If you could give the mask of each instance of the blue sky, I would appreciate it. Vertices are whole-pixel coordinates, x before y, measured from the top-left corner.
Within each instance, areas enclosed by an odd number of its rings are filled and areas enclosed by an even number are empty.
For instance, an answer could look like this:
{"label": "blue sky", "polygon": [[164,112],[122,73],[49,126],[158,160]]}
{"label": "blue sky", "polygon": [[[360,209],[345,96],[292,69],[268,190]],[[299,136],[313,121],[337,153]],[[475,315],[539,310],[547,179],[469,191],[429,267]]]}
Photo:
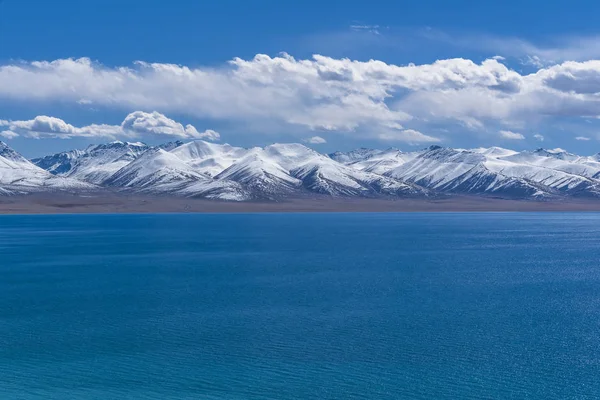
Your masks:
{"label": "blue sky", "polygon": [[[5,140],[28,157],[115,139],[140,140],[153,143],[175,139],[216,138],[210,132],[220,132],[219,141],[248,146],[285,141],[306,141],[317,136],[327,142],[310,144],[322,152],[357,147],[397,147],[408,150],[434,143],[458,147],[499,146],[521,149],[555,146],[586,154],[598,151],[600,108],[596,101],[600,67],[592,61],[600,58],[600,34],[597,21],[600,3],[591,1],[508,1],[500,2],[462,1],[243,1],[129,0],[77,1],[5,0],[0,3],[0,116]],[[57,64],[57,60],[75,60],[70,64]],[[416,69],[397,69],[415,63]],[[315,61],[314,53],[326,58]],[[173,63],[180,69],[166,70]],[[36,116],[54,117],[35,121]],[[163,126],[170,134],[159,133]],[[253,58],[262,53],[267,59]],[[42,60],[48,65],[31,64]]]}

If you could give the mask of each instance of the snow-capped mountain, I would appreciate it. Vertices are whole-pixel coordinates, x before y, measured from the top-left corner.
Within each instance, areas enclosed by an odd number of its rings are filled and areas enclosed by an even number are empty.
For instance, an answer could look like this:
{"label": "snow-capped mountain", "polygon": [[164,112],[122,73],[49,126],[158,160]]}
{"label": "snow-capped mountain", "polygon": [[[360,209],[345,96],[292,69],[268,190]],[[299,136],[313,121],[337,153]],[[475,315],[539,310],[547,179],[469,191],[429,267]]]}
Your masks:
{"label": "snow-capped mountain", "polygon": [[119,170],[103,182],[105,186],[129,189],[147,193],[164,194],[164,193],[179,194],[194,197],[202,197],[226,200],[245,200],[250,197],[243,188],[234,182],[216,180],[196,170],[172,153],[156,147],[144,153],[134,161]]}
{"label": "snow-capped mountain", "polygon": [[525,181],[503,175],[494,168],[489,168],[491,164],[495,165],[493,158],[487,157],[483,153],[445,148],[434,146],[418,155],[413,159],[385,173],[384,175],[406,180],[438,191],[457,193],[480,194],[502,194],[512,197],[527,197],[537,195],[550,195],[542,189]]}
{"label": "snow-capped mountain", "polygon": [[215,176],[222,172],[238,160],[244,157],[247,153],[248,149],[231,146],[227,144],[223,145],[197,140],[182,145],[172,150],[171,152],[195,170],[209,176]]}
{"label": "snow-capped mountain", "polygon": [[162,149],[155,149],[146,152],[118,170],[108,178],[103,181],[104,185],[111,186],[147,189],[152,190],[166,184],[177,186],[179,183],[193,181],[204,178],[202,174],[194,170],[177,157],[169,152]]}
{"label": "snow-capped mountain", "polygon": [[[564,194],[576,196],[598,196],[600,192],[600,183],[582,174],[584,170],[593,170],[592,165],[576,164],[582,160],[570,157],[558,158],[548,155],[552,153],[537,151],[532,153],[526,152],[518,153],[500,148],[468,150],[460,150],[433,146],[411,160],[385,173],[385,175],[415,183],[439,191],[445,192],[475,194],[491,194],[506,197],[526,198],[533,197],[549,197]],[[593,171],[587,174],[593,176]]]}
{"label": "snow-capped mountain", "polygon": [[84,150],[76,150],[32,160],[34,164],[58,176],[69,177],[96,184],[100,184],[121,168],[129,164],[151,147],[141,143],[133,143],[116,141],[110,143],[90,146]]}
{"label": "snow-capped mountain", "polygon": [[68,173],[73,169],[73,165],[77,159],[85,155],[85,150],[73,150],[31,160],[37,166],[55,175],[63,175]]}
{"label": "snow-capped mountain", "polygon": [[353,168],[368,172],[379,174],[383,174],[415,158],[420,152],[412,152],[406,153],[396,149],[392,148],[386,150],[373,153],[367,157],[360,159],[356,159],[348,164]]}
{"label": "snow-capped mountain", "polygon": [[258,148],[250,150],[242,159],[235,162],[230,166],[215,177],[216,179],[234,181],[254,192],[260,197],[274,198],[281,197],[289,193],[297,191],[303,182],[295,178],[290,175],[288,170],[268,157],[265,157],[263,150]]}
{"label": "snow-capped mountain", "polygon": [[114,141],[110,143],[90,146],[84,150],[74,150],[32,160],[34,164],[58,176],[68,177],[95,184],[100,185],[120,169],[129,164],[150,149],[159,148],[168,151],[173,150],[184,143],[179,141],[166,143],[160,146],[152,147],[140,142],[130,142]]}
{"label": "snow-capped mountain", "polygon": [[360,148],[347,152],[343,152],[339,151],[329,154],[330,158],[338,162],[345,164],[353,163],[355,162],[364,160],[383,152],[382,150],[364,148]]}
{"label": "snow-capped mountain", "polygon": [[73,190],[89,190],[93,188],[93,185],[80,181],[56,176],[45,170],[35,165],[4,143],[0,141],[0,194],[14,194],[44,191]]}
{"label": "snow-capped mountain", "polygon": [[[427,191],[423,188],[391,178],[363,171],[338,162],[331,158],[321,154],[300,144],[275,144],[265,148],[265,152],[290,171],[291,175],[303,182],[303,187],[312,192],[336,196],[357,196],[372,197],[380,195],[395,195],[414,196],[427,195]],[[370,153],[378,153],[377,150]]]}
{"label": "snow-capped mountain", "polygon": [[363,148],[348,152],[337,152],[325,155],[300,144],[274,144],[266,147],[244,148],[198,141],[185,143],[177,142],[153,147],[142,143],[114,142],[58,154],[33,160],[39,168],[25,160],[32,167],[50,176],[72,178],[71,182],[81,182],[119,190],[231,200],[278,200],[286,198],[318,195],[360,197],[429,197],[444,194],[478,195],[522,199],[549,199],[563,197],[600,197],[600,155],[587,157],[571,154],[561,149],[518,152],[497,147],[469,149],[457,149],[432,146],[415,152],[406,152],[393,148],[381,150]]}
{"label": "snow-capped mountain", "polygon": [[[217,197],[232,197],[275,200],[287,197],[314,194],[361,196],[373,197],[379,195],[408,196],[425,195],[427,191],[414,185],[404,183],[392,178],[366,173],[342,164],[301,144],[276,144],[262,148],[254,148],[248,149],[199,141],[194,141],[178,147],[170,152],[174,156],[184,163],[186,167],[213,180],[204,182],[210,184],[213,195],[222,191]],[[188,193],[204,193],[202,182],[195,182],[193,192],[190,187],[180,191]],[[227,186],[221,187],[215,182],[228,182]],[[185,168],[182,165],[178,170],[182,172]],[[233,196],[232,191],[238,194]]]}

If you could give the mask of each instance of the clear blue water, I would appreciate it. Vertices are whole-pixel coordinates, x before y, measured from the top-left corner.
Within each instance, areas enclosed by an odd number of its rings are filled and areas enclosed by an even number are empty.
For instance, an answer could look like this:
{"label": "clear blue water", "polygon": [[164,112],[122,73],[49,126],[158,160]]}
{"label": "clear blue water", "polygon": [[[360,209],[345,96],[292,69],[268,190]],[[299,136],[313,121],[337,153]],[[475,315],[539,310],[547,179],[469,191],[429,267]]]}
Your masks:
{"label": "clear blue water", "polygon": [[0,216],[0,399],[385,399],[592,399],[600,397],[600,214],[441,213],[437,214],[339,214]]}

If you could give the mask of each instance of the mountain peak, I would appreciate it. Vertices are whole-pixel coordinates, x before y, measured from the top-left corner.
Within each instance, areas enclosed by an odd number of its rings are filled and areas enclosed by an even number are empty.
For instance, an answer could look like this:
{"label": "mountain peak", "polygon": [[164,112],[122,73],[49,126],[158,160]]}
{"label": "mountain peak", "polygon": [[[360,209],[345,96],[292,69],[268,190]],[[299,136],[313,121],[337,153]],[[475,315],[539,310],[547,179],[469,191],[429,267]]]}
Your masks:
{"label": "mountain peak", "polygon": [[0,142],[0,151],[4,151],[8,150],[13,151],[11,147],[6,144],[5,142],[1,141]]}
{"label": "mountain peak", "polygon": [[159,145],[158,147],[167,151],[169,151],[181,146],[184,145],[184,142],[180,140],[175,141],[171,142],[170,142]]}
{"label": "mountain peak", "polygon": [[562,160],[573,160],[579,158],[577,155],[570,153],[563,149],[559,148],[551,149],[547,149],[539,148],[532,153],[538,156],[555,158]]}
{"label": "mountain peak", "polygon": [[100,145],[101,146],[105,148],[112,148],[131,147],[148,147],[145,143],[141,142],[125,142],[117,140],[113,141],[106,144]]}
{"label": "mountain peak", "polygon": [[18,162],[24,161],[28,162],[28,160],[21,155],[4,142],[0,140],[0,157],[14,161],[20,161]]}
{"label": "mountain peak", "polygon": [[502,147],[492,146],[493,147],[485,148],[479,148],[473,149],[470,151],[477,153],[479,153],[487,156],[500,158],[503,157],[511,156],[517,154],[517,152],[515,151],[503,148]]}
{"label": "mountain peak", "polygon": [[547,154],[560,154],[567,153],[567,151],[563,149],[559,148],[551,149],[539,148],[535,150],[534,153]]}
{"label": "mountain peak", "polygon": [[346,152],[337,151],[328,155],[333,160],[343,163],[350,163],[364,160],[382,152],[381,150],[377,150],[363,147],[357,149]]}
{"label": "mountain peak", "polygon": [[[56,175],[108,187],[116,186],[124,190],[239,200],[263,198],[277,199],[283,196],[315,194],[370,197],[403,195],[409,192],[487,195],[525,199],[534,199],[540,192],[545,196],[588,196],[600,198],[600,165],[592,161],[596,158],[572,155],[561,149],[541,149],[519,152],[498,147],[462,149],[432,145],[420,151],[403,153],[396,149],[381,150],[364,148],[324,155],[300,143],[275,143],[265,147],[243,148],[197,140],[186,143],[173,142],[158,146],[117,141],[47,157],[42,161],[33,160],[36,165]],[[22,163],[20,156],[4,143],[0,142],[0,160],[16,171],[30,169],[40,182],[48,179],[48,174],[26,161]],[[17,172],[11,172],[11,182],[18,176]]]}

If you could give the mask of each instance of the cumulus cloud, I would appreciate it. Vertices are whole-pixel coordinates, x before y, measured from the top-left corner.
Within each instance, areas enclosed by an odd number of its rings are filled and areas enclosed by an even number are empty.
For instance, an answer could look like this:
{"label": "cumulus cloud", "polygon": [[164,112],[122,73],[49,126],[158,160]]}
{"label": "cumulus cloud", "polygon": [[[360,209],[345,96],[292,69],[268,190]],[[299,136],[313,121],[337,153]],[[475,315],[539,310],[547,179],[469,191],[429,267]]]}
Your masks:
{"label": "cumulus cloud", "polygon": [[523,140],[526,138],[522,134],[506,130],[500,130],[499,133],[502,138],[510,140]]}
{"label": "cumulus cloud", "polygon": [[175,136],[180,137],[199,137],[200,135],[194,126],[188,124],[185,127],[181,124],[157,112],[148,113],[140,111],[132,112],[125,118],[120,127],[125,132],[132,132],[140,135],[153,134],[158,134]]}
{"label": "cumulus cloud", "polygon": [[5,131],[0,131],[0,136],[1,136],[7,139],[13,139],[19,136],[17,133],[9,130],[3,130]]}
{"label": "cumulus cloud", "polygon": [[[600,61],[567,62],[541,67],[534,73],[524,74],[507,67],[498,56],[478,63],[462,58],[441,60],[428,64],[395,65],[376,60],[360,61],[315,55],[309,59],[297,59],[287,54],[274,57],[260,54],[249,60],[237,58],[220,67],[192,67],[170,64],[138,62],[131,66],[107,67],[85,58],[10,64],[0,66],[0,98],[16,101],[52,102],[56,101],[88,104],[123,109],[152,109],[203,118],[237,122],[243,125],[280,127],[289,125],[311,130],[325,130],[367,138],[415,142],[431,142],[439,139],[413,129],[426,129],[428,123],[455,123],[475,131],[491,131],[486,127],[497,126],[509,129],[534,121],[556,118],[600,117]],[[197,134],[192,128],[153,115],[138,114],[125,121],[122,130],[139,134],[156,132],[177,136],[192,137]],[[59,122],[47,120],[47,131],[71,129]],[[109,131],[115,127],[95,127]]]}
{"label": "cumulus cloud", "polygon": [[581,141],[590,141],[591,139],[589,137],[579,136],[575,138],[576,140]]}
{"label": "cumulus cloud", "polygon": [[534,134],[533,136],[536,140],[540,141],[544,141],[544,139],[545,139],[543,135],[539,134]]}
{"label": "cumulus cloud", "polygon": [[121,130],[119,126],[105,125],[92,125],[81,127],[76,127],[58,118],[47,116],[38,116],[31,120],[14,120],[8,121],[4,120],[0,121],[0,126],[8,127],[9,130],[20,135],[35,138],[43,138],[47,137],[56,138],[87,137],[112,137],[127,134]]}
{"label": "cumulus cloud", "polygon": [[67,139],[75,137],[142,137],[152,135],[159,135],[172,136],[180,138],[195,138],[213,140],[218,140],[221,136],[211,129],[201,133],[192,125],[183,125],[157,112],[148,113],[140,111],[136,111],[126,116],[123,122],[119,125],[95,124],[79,127],[70,124],[59,118],[48,116],[38,116],[31,120],[0,120],[0,127],[8,127],[1,135],[8,138],[23,136],[40,139],[45,138],[58,138]]}
{"label": "cumulus cloud", "polygon": [[323,144],[328,142],[323,138],[319,136],[314,136],[304,140],[308,143],[313,144]]}
{"label": "cumulus cloud", "polygon": [[214,130],[208,129],[203,132],[197,134],[195,137],[206,140],[212,141],[216,141],[220,140],[220,134]]}

